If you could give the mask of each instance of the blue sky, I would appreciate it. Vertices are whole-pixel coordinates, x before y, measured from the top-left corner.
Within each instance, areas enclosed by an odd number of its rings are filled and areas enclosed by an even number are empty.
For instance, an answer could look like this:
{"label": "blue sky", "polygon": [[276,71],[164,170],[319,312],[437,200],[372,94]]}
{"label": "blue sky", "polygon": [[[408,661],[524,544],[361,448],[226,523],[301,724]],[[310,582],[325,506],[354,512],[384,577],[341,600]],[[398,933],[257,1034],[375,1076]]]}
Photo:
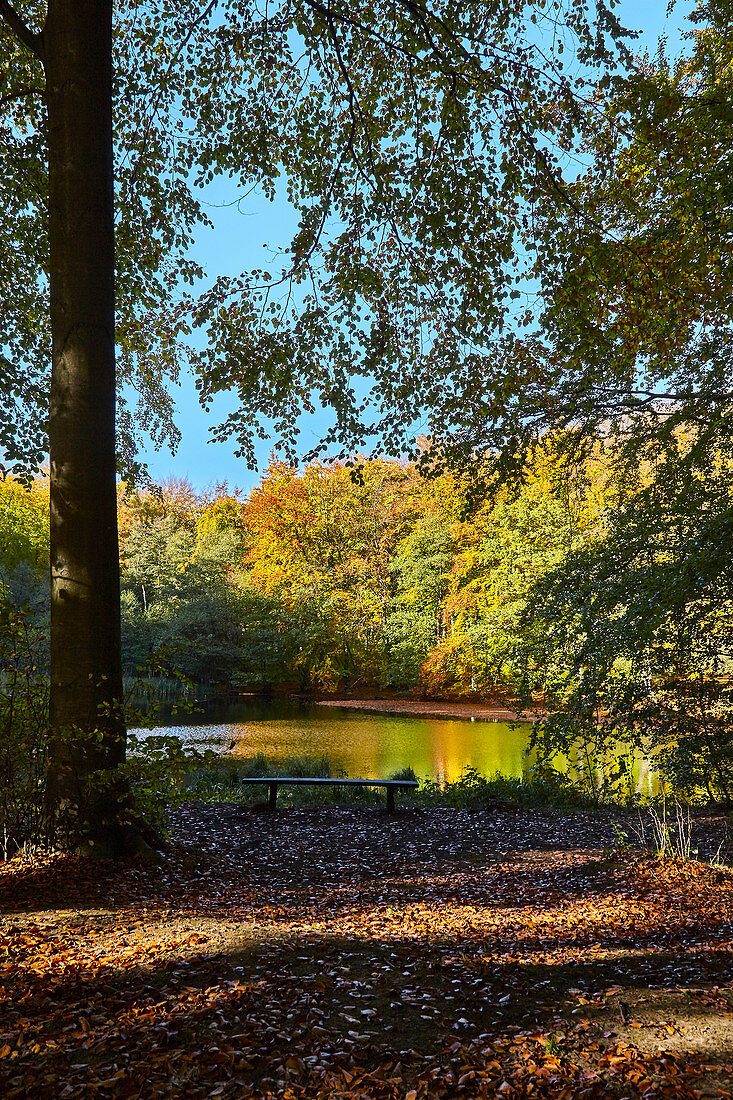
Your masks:
{"label": "blue sky", "polygon": [[[297,220],[284,198],[270,202],[255,191],[238,206],[231,204],[236,197],[222,180],[207,195],[208,209],[215,228],[199,230],[195,244],[195,253],[209,274],[238,274],[252,266],[265,266],[268,254],[264,246],[287,245]],[[210,427],[223,420],[235,403],[223,394],[208,413],[201,410],[192,378],[185,376],[174,392],[177,409],[177,422],[183,436],[175,456],[166,449],[145,451],[142,455],[153,478],[159,481],[170,476],[187,477],[198,490],[223,480],[246,491],[259,481],[259,474],[247,469],[245,460],[234,456],[235,443],[212,443],[209,438]],[[670,52],[675,52],[680,42],[679,32],[690,4],[677,3],[671,13],[667,15],[667,0],[624,0],[616,9],[626,27],[642,32],[636,48],[654,52],[660,35],[667,35]],[[304,424],[301,436],[302,452],[308,451],[321,437],[328,423],[328,413],[314,415]],[[271,445],[264,443],[259,448],[258,459],[262,468],[267,462]]]}

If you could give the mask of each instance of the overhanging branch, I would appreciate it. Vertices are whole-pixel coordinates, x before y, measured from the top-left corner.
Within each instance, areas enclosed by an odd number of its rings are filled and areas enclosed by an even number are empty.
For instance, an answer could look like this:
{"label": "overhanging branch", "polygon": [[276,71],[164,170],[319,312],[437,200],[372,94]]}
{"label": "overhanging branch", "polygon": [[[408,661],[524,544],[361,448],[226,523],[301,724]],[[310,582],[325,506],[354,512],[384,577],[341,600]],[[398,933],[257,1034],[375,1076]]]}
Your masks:
{"label": "overhanging branch", "polygon": [[27,98],[38,95],[43,95],[43,88],[32,86],[23,86],[23,87],[11,89],[7,94],[0,96],[0,109],[9,104],[23,98]]}
{"label": "overhanging branch", "polygon": [[34,54],[39,60],[43,61],[43,43],[42,34],[32,32],[9,2],[9,0],[0,0],[0,18],[7,25],[17,40]]}

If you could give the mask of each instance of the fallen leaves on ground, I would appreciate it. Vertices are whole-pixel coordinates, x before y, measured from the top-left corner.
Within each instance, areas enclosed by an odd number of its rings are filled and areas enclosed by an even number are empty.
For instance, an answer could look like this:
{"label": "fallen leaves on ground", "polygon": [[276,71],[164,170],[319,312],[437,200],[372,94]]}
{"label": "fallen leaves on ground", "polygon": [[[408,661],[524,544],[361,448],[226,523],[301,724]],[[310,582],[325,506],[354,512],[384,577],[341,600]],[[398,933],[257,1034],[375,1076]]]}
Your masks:
{"label": "fallen leaves on ground", "polygon": [[694,862],[664,863],[641,856],[607,857],[613,823],[588,816],[448,810],[405,812],[391,818],[371,807],[284,810],[268,815],[228,804],[185,806],[174,821],[174,847],[164,867],[91,865],[67,857],[17,858],[0,867],[0,1094],[4,1097],[237,1097],[417,1100],[446,1097],[557,1098],[730,1096],[733,1079],[733,873]]}

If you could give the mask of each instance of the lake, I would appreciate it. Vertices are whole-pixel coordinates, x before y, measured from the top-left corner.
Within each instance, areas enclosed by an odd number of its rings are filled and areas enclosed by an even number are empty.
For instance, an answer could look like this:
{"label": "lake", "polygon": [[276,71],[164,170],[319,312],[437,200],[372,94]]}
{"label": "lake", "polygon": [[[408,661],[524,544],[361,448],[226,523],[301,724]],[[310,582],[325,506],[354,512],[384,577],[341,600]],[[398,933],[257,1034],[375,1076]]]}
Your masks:
{"label": "lake", "polygon": [[[453,781],[469,765],[488,778],[497,773],[514,778],[524,777],[533,763],[533,754],[527,755],[532,724],[494,721],[398,716],[326,707],[259,701],[251,701],[226,707],[207,708],[205,715],[167,719],[165,730],[200,748],[210,747],[236,757],[248,758],[262,752],[273,762],[290,757],[327,757],[335,770],[340,769],[349,777],[384,778],[403,768],[412,767],[418,777]],[[649,794],[656,789],[656,779],[644,760],[634,766],[633,784],[638,793]],[[577,776],[580,765],[557,759],[556,766]]]}
{"label": "lake", "polygon": [[293,756],[326,757],[350,777],[383,778],[410,765],[418,776],[454,780],[468,764],[485,776],[497,773],[520,778],[529,766],[524,754],[529,740],[531,723],[511,724],[504,722],[396,716],[327,707],[258,701],[207,709],[205,715],[166,719],[165,730],[200,748],[208,747],[228,751],[233,741],[232,756],[250,757],[262,751],[272,762]]}

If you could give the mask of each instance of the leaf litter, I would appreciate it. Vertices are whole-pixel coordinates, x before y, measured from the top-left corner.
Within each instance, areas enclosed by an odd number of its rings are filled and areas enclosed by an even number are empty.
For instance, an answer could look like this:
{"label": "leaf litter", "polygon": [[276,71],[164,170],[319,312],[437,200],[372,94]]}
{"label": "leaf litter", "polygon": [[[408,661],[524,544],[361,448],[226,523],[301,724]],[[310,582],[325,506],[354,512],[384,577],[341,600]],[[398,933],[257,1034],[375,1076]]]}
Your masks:
{"label": "leaf litter", "polygon": [[610,854],[613,820],[547,811],[405,810],[391,818],[373,807],[285,809],[270,815],[234,804],[187,804],[174,815],[172,849],[163,867],[90,865],[66,856],[18,857],[0,866],[0,1091],[2,1097],[225,1097],[420,1100],[430,1097],[653,1098],[733,1095],[733,873],[698,862],[655,861],[639,851]]}

